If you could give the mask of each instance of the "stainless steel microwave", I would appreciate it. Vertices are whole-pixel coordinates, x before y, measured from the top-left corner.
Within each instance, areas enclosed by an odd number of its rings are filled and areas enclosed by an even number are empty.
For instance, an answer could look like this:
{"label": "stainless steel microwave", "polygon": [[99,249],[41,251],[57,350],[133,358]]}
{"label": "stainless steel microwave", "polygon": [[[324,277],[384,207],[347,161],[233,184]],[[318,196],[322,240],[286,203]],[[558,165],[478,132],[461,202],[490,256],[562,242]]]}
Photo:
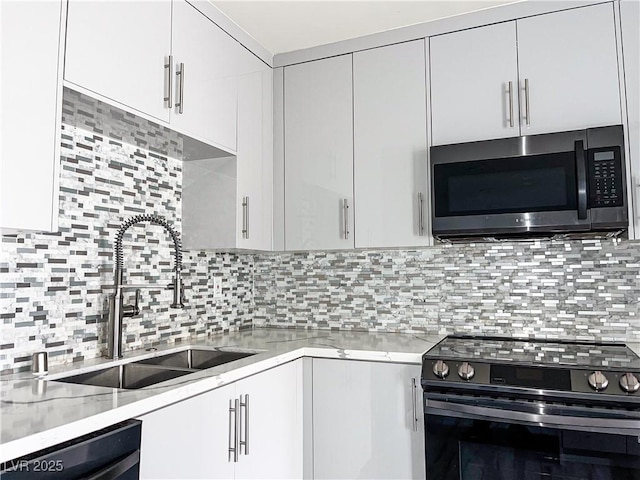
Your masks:
{"label": "stainless steel microwave", "polygon": [[623,129],[620,125],[574,131],[432,147],[430,151],[432,206],[432,234],[437,237],[496,236],[547,234],[627,229],[628,215]]}

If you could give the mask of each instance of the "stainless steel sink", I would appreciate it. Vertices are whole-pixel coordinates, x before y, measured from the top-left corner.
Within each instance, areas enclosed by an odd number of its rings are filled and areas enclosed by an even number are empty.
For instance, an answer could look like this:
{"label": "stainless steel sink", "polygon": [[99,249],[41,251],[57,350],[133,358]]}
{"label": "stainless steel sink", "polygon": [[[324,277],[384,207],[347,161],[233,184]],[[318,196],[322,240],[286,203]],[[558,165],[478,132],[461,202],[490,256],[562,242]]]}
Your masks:
{"label": "stainless steel sink", "polygon": [[191,373],[195,370],[183,369],[175,369],[150,365],[142,365],[134,363],[130,363],[111,367],[86,373],[52,380],[62,382],[125,389],[139,389],[185,375]]}
{"label": "stainless steel sink", "polygon": [[255,352],[245,352],[218,350],[189,349],[152,358],[135,362],[140,365],[153,365],[167,367],[175,367],[200,370],[209,368],[227,363],[256,354]]}
{"label": "stainless steel sink", "polygon": [[146,387],[198,371],[227,363],[256,354],[258,352],[234,351],[216,349],[210,350],[189,348],[181,351],[158,356],[135,362],[104,368],[86,373],[53,379],[52,381],[126,389],[137,389]]}

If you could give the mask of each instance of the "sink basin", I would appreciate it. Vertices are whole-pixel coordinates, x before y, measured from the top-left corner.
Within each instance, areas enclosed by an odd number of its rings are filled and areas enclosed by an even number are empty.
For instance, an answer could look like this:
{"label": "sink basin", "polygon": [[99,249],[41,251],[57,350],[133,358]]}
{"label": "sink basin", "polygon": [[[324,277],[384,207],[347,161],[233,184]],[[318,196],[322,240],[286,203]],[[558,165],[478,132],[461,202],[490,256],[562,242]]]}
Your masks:
{"label": "sink basin", "polygon": [[227,363],[256,354],[257,352],[194,349],[190,348],[182,351],[167,354],[134,362],[101,369],[81,374],[58,378],[52,381],[126,389],[137,389],[146,387],[198,371]]}
{"label": "sink basin", "polygon": [[56,379],[54,381],[79,384],[99,386],[123,389],[139,389],[185,375],[193,372],[193,370],[164,368],[151,365],[141,365],[132,363],[107,368],[77,375]]}
{"label": "sink basin", "polygon": [[153,365],[167,367],[175,367],[191,369],[205,369],[231,362],[243,358],[257,354],[253,352],[246,352],[215,350],[193,349],[189,349],[160,356],[136,362],[136,364],[143,365]]}

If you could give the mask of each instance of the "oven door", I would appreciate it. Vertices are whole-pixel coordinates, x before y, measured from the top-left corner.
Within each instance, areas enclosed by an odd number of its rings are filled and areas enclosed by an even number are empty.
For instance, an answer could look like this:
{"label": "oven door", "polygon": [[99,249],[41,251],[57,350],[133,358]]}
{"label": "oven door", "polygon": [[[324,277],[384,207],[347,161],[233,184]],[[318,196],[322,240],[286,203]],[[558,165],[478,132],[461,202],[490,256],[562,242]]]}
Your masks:
{"label": "oven door", "polygon": [[638,480],[640,476],[640,418],[632,414],[602,409],[589,414],[587,409],[569,412],[573,407],[549,406],[529,402],[513,403],[508,409],[505,402],[498,402],[502,408],[491,408],[492,398],[483,403],[472,399],[467,403],[425,399],[426,466],[428,480],[509,480]]}
{"label": "oven door", "polygon": [[433,232],[435,236],[496,235],[510,233],[582,231],[591,230],[591,221],[588,209],[586,157],[586,131],[531,136],[435,147],[431,148],[433,207]]}

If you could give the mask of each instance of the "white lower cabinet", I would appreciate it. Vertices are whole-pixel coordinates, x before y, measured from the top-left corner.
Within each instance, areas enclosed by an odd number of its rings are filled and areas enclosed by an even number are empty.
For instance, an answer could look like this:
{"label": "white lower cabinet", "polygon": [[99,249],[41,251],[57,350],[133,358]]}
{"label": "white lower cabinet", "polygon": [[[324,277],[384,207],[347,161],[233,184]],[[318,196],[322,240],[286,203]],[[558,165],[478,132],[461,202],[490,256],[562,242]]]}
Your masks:
{"label": "white lower cabinet", "polygon": [[[139,417],[142,422],[142,438],[140,479],[244,479],[263,478],[278,479],[303,478],[302,360],[297,360]],[[237,460],[230,448],[238,448]]]}
{"label": "white lower cabinet", "polygon": [[140,479],[166,479],[189,478],[197,479],[234,478],[234,463],[229,461],[228,453],[229,441],[229,401],[235,398],[235,383],[164,408],[140,417],[142,421],[142,435]]}
{"label": "white lower cabinet", "polygon": [[304,478],[327,479],[392,479],[425,478],[424,434],[419,382],[421,365],[326,359],[299,359],[142,416],[141,479],[299,479]]}
{"label": "white lower cabinet", "polygon": [[361,479],[385,478],[390,479],[425,478],[425,464],[423,418],[420,412],[421,401],[419,394],[420,365],[413,365],[326,359],[313,359],[313,436],[314,456],[313,467],[315,479],[334,479],[338,478]]}
{"label": "white lower cabinet", "polygon": [[[240,397],[241,402],[248,402],[248,414],[241,412],[241,428],[240,439],[247,439],[246,449],[241,445],[239,459],[235,466],[235,479],[299,479],[303,477],[303,360],[299,359],[240,381],[236,383],[236,395]],[[244,418],[248,418],[248,431],[245,436],[245,427]]]}

